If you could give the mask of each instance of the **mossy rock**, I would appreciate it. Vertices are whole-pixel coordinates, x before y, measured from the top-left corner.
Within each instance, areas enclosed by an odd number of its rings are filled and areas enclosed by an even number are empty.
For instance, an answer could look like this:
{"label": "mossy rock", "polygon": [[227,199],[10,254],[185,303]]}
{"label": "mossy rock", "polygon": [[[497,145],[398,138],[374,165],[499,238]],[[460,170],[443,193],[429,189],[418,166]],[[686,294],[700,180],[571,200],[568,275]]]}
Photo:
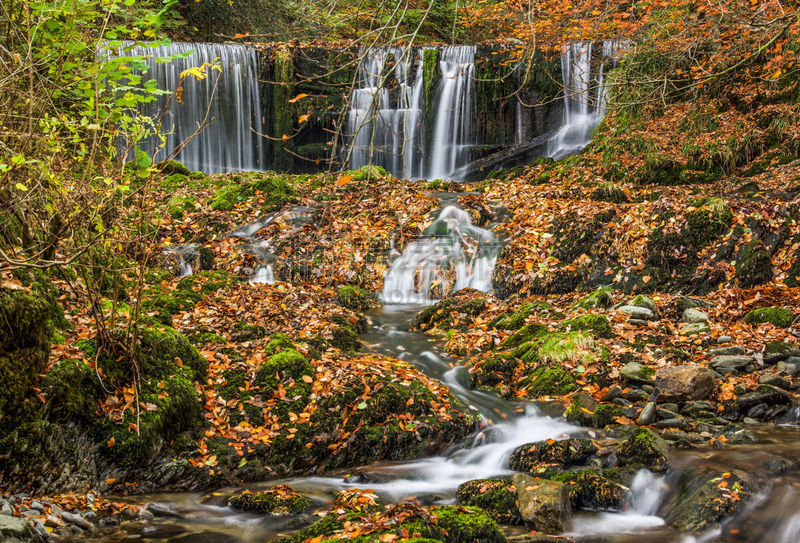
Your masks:
{"label": "mossy rock", "polygon": [[351,176],[353,181],[367,181],[381,179],[389,176],[389,174],[382,166],[368,165],[355,170],[348,171],[346,174]]}
{"label": "mossy rock", "polygon": [[85,361],[75,360],[64,360],[53,365],[47,373],[39,386],[46,399],[45,414],[49,420],[65,422],[86,421],[93,421],[96,417],[95,413],[99,399],[103,396],[102,386],[94,370]]}
{"label": "mossy rock", "polygon": [[616,472],[612,470],[586,469],[569,470],[551,477],[551,479],[568,484],[569,495],[574,510],[605,511],[619,511],[624,505],[628,496],[628,489],[619,482]]}
{"label": "mossy rock", "polygon": [[575,379],[569,372],[562,367],[558,366],[541,366],[528,373],[517,383],[518,387],[526,391],[529,397],[533,398],[562,396],[578,390],[580,388]]}
{"label": "mossy rock", "polygon": [[416,315],[410,324],[410,329],[427,332],[437,329],[444,331],[455,328],[465,330],[486,307],[485,295],[473,289],[464,289],[426,308]]}
{"label": "mossy rock", "polygon": [[502,384],[510,384],[511,380],[519,362],[511,353],[499,353],[493,354],[482,360],[471,373],[471,384],[472,388],[492,388]]}
{"label": "mossy rock", "polygon": [[585,426],[589,426],[593,424],[593,419],[594,411],[597,407],[597,403],[590,395],[583,393],[579,393],[574,395],[564,415],[567,420]]}
{"label": "mossy rock", "polygon": [[489,322],[488,327],[493,328],[507,330],[518,330],[525,325],[527,318],[532,315],[536,314],[542,317],[547,317],[552,310],[552,306],[545,302],[535,301],[523,305],[513,311],[499,315]]}
{"label": "mossy rock", "polygon": [[264,491],[255,492],[245,491],[231,497],[228,503],[232,508],[247,512],[265,514],[280,515],[299,514],[313,506],[311,499],[296,492],[287,485],[280,485]]}
{"label": "mossy rock", "polygon": [[189,177],[192,173],[185,165],[178,161],[172,160],[158,162],[155,166],[164,176],[169,176],[177,174]]}
{"label": "mossy rock", "polygon": [[201,357],[195,347],[178,331],[168,327],[158,328],[144,327],[139,330],[137,348],[135,354],[141,376],[146,379],[160,379],[170,376],[176,363],[188,368],[194,381],[203,381],[208,367],[207,361]]}
{"label": "mossy rock", "polygon": [[[240,322],[235,324],[231,333],[231,339],[236,342],[247,342],[265,338],[267,334],[267,330],[264,326]],[[292,346],[291,342],[289,342],[288,347]]]}
{"label": "mossy rock", "polygon": [[605,309],[611,307],[613,304],[613,289],[610,287],[601,287],[579,300],[573,307],[580,309]]}
{"label": "mossy rock", "polygon": [[536,475],[541,471],[543,465],[556,465],[564,468],[585,465],[590,458],[598,452],[598,448],[591,440],[580,438],[571,438],[557,441],[550,440],[531,443],[518,447],[509,458],[509,468],[515,471],[526,472]]}
{"label": "mossy rock", "polygon": [[610,184],[603,184],[594,190],[591,195],[591,200],[615,203],[620,204],[629,202],[629,199],[624,190],[617,186]]}
{"label": "mossy rock", "polygon": [[506,349],[514,349],[522,345],[533,341],[546,335],[548,331],[547,327],[541,324],[531,323],[524,326],[508,337],[501,343],[501,346]]}
{"label": "mossy rock", "polygon": [[479,507],[491,516],[497,523],[504,524],[517,525],[523,523],[516,502],[516,489],[510,479],[480,479],[462,483],[457,489],[457,502],[462,505]]}
{"label": "mossy rock", "polygon": [[[278,383],[287,383],[291,380],[295,382],[295,387],[304,386],[303,376],[314,378],[315,369],[304,356],[294,349],[285,349],[271,356],[259,369],[254,380],[254,385],[261,389],[265,395],[269,396],[278,389]],[[289,395],[294,394],[289,389]]]}
{"label": "mossy rock", "polygon": [[736,258],[736,270],[735,274],[741,286],[747,288],[767,283],[772,280],[773,276],[771,256],[761,241],[754,240],[742,246],[739,251]]}
{"label": "mossy rock", "polygon": [[615,452],[621,465],[638,468],[645,468],[660,472],[666,472],[669,468],[669,449],[667,443],[657,434],[648,428],[638,428],[629,437],[619,444]]}
{"label": "mossy rock", "polygon": [[568,361],[578,364],[590,363],[603,359],[603,353],[597,350],[592,336],[583,331],[572,331],[568,332],[558,332],[541,335],[532,343],[532,347],[522,352],[524,344],[514,351],[515,356],[519,356],[523,362],[530,366],[542,364],[559,364]]}
{"label": "mossy rock", "polygon": [[602,404],[597,406],[592,416],[592,425],[597,428],[602,428],[614,422],[616,417],[624,416],[624,410],[619,406],[612,404]]}
{"label": "mossy rock", "polygon": [[348,285],[337,288],[336,293],[336,298],[339,305],[353,310],[362,311],[375,307],[377,304],[377,294],[357,286],[350,286]]}
{"label": "mossy rock", "polygon": [[574,319],[564,321],[561,325],[561,330],[587,331],[592,333],[594,337],[605,338],[612,338],[614,335],[608,318],[603,315],[592,314],[588,315],[583,315]]}
{"label": "mossy rock", "polygon": [[699,200],[695,205],[702,208],[687,213],[685,217],[685,225],[682,232],[685,238],[690,242],[692,247],[701,248],[706,246],[729,230],[733,220],[733,214],[720,198],[716,198]]}
{"label": "mossy rock", "polygon": [[285,334],[281,333],[278,333],[271,336],[270,340],[265,347],[265,355],[272,356],[282,351],[289,349],[294,349],[294,344],[291,338]]}
{"label": "mossy rock", "polygon": [[782,328],[786,328],[792,325],[795,320],[795,317],[790,309],[786,308],[772,307],[766,307],[753,310],[745,315],[744,320],[747,324],[753,325],[765,323],[769,323]]}

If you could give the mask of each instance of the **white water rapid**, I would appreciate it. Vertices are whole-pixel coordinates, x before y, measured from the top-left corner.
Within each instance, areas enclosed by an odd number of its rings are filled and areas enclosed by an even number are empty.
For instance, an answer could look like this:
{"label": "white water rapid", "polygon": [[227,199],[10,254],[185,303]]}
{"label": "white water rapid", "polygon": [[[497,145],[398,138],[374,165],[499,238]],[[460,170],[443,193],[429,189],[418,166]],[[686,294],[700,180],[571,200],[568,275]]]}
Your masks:
{"label": "white water rapid", "polygon": [[[121,48],[121,55],[148,55],[148,69],[143,75],[143,81],[155,80],[157,88],[171,93],[159,95],[156,100],[140,106],[140,114],[153,117],[155,122],[164,111],[160,130],[164,141],[153,138],[139,142],[139,147],[158,161],[171,157],[182,162],[190,169],[211,173],[233,171],[265,170],[265,155],[259,133],[263,133],[258,76],[258,63],[256,50],[247,46],[209,43],[187,43],[175,42],[167,46],[148,47],[125,45]],[[220,65],[221,71],[207,69],[207,77],[201,81],[188,76],[181,81],[181,73],[191,67],[201,66],[205,63]],[[159,58],[190,52],[195,51],[186,58],[177,58],[169,62],[159,62]],[[181,91],[172,96],[180,85]],[[120,142],[123,149],[127,142]]]}
{"label": "white water rapid", "polygon": [[486,292],[492,292],[492,273],[501,246],[492,232],[473,225],[467,212],[454,206],[447,206],[441,212],[438,218],[423,232],[423,236],[407,246],[400,257],[395,260],[385,276],[382,297],[383,303],[396,304],[429,304],[448,294],[467,287]]}

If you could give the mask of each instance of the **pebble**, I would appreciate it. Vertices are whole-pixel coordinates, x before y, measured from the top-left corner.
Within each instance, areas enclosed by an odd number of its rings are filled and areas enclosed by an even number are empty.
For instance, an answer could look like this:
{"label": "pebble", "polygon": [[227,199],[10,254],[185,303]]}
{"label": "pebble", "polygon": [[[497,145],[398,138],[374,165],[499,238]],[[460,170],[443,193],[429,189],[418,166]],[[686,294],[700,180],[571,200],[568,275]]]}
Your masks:
{"label": "pebble", "polygon": [[1,507],[0,505],[0,514],[9,516],[13,516],[13,509],[9,503],[5,502],[4,501]]}
{"label": "pebble", "polygon": [[787,379],[778,375],[771,373],[764,373],[759,379],[759,383],[762,384],[771,385],[783,389],[791,389],[791,382]]}
{"label": "pebble", "polygon": [[612,385],[603,397],[601,401],[608,402],[613,400],[622,396],[622,388],[618,385]]}
{"label": "pebble", "polygon": [[39,501],[33,500],[30,505],[30,509],[32,509],[41,513],[44,512],[45,508]]}
{"label": "pebble", "polygon": [[683,313],[683,321],[687,323],[693,324],[700,323],[708,323],[709,317],[707,313],[694,308],[687,308]]}
{"label": "pebble", "polygon": [[640,389],[633,389],[625,394],[625,398],[630,401],[634,402],[647,400],[649,396],[646,392]]}
{"label": "pebble", "polygon": [[645,405],[636,421],[640,425],[649,425],[653,423],[655,419],[656,413],[656,405],[654,402],[650,402]]}
{"label": "pebble", "polygon": [[673,418],[655,422],[654,426],[658,428],[676,428],[682,430],[688,429],[689,425],[684,419],[680,418]]}
{"label": "pebble", "polygon": [[731,346],[710,350],[708,354],[712,357],[724,355],[745,355],[745,349],[740,346]]}
{"label": "pebble", "polygon": [[670,403],[665,403],[661,404],[660,408],[676,413],[680,412],[679,411],[679,407],[677,403],[676,403],[668,402]]}
{"label": "pebble", "polygon": [[91,528],[91,523],[82,516],[78,514],[74,514],[69,512],[62,512],[61,515],[64,520],[82,529],[87,530]]}
{"label": "pebble", "polygon": [[719,344],[725,344],[730,343],[734,340],[731,336],[723,335],[725,336],[720,336],[717,340],[718,345]]}

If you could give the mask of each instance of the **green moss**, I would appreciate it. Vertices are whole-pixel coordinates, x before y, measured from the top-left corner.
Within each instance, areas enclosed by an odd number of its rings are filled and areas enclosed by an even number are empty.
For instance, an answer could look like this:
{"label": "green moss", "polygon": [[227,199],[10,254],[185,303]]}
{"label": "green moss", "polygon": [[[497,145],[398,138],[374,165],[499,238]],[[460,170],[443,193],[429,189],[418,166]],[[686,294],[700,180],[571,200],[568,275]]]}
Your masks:
{"label": "green moss", "polygon": [[614,337],[609,320],[604,315],[592,314],[590,315],[584,315],[577,318],[564,321],[561,326],[561,330],[584,331],[590,331],[595,337],[608,338]]}
{"label": "green moss", "polygon": [[[292,56],[288,49],[282,48],[275,51],[275,81],[273,87],[273,119],[274,123],[273,130],[274,137],[280,140],[284,136],[291,136],[294,132],[294,112],[289,100],[295,97],[295,68]],[[277,170],[287,172],[292,170],[294,163],[293,155],[288,151],[293,151],[294,143],[291,139],[284,141],[278,141],[274,143],[273,165]]]}
{"label": "green moss", "polygon": [[248,512],[279,515],[298,514],[312,507],[312,499],[294,492],[289,486],[283,485],[263,491],[253,493],[248,491],[232,496],[229,500],[229,504],[232,508]]}
{"label": "green moss", "polygon": [[315,373],[314,368],[303,355],[293,349],[286,349],[271,356],[258,371],[254,380],[254,385],[260,388],[268,395],[278,389],[278,383],[287,383],[290,379],[294,381],[296,386],[302,386],[303,382],[302,377],[307,376],[313,377]]}
{"label": "green moss", "polygon": [[155,167],[164,175],[167,176],[177,174],[188,176],[192,173],[187,167],[180,162],[173,160],[158,162]]}
{"label": "green moss", "polygon": [[436,518],[435,524],[420,532],[422,536],[440,539],[449,543],[498,543],[505,542],[506,538],[495,522],[484,512],[478,508],[446,506],[431,509]]}
{"label": "green moss", "polygon": [[619,406],[612,404],[602,404],[597,406],[593,414],[592,419],[593,426],[597,428],[602,428],[614,422],[616,417],[622,416],[624,413],[623,409]]}
{"label": "green moss", "polygon": [[524,362],[529,363],[541,362],[546,363],[560,363],[568,360],[579,363],[587,363],[595,360],[599,357],[592,351],[594,344],[592,336],[580,331],[572,331],[570,332],[559,332],[542,335],[535,345],[535,350],[528,351],[522,358]]}
{"label": "green moss", "polygon": [[505,339],[501,344],[503,348],[509,349],[513,349],[531,341],[535,339],[540,338],[547,334],[548,330],[546,326],[535,323],[527,324],[510,336]]}
{"label": "green moss", "polygon": [[348,171],[347,174],[351,176],[353,181],[368,181],[380,179],[389,176],[388,172],[382,166],[367,165],[355,170]]}
{"label": "green moss", "polygon": [[621,465],[629,466],[638,468],[643,467],[656,471],[663,472],[669,468],[668,447],[664,440],[649,428],[638,428],[616,448],[616,453]]}
{"label": "green moss", "polygon": [[268,356],[272,356],[279,352],[290,349],[294,349],[293,341],[286,334],[278,333],[273,335],[266,346],[264,351]]}
{"label": "green moss", "polygon": [[585,465],[598,451],[598,447],[589,439],[577,438],[569,438],[556,441],[551,440],[529,443],[518,447],[509,458],[509,469],[516,471],[529,473],[537,475],[554,466],[562,468]]}
{"label": "green moss", "polygon": [[765,323],[769,323],[782,328],[787,328],[796,320],[791,310],[787,308],[770,307],[766,307],[753,310],[746,314],[744,319],[746,323],[751,325]]}
{"label": "green moss", "polygon": [[152,328],[144,327],[139,330],[139,334],[137,348],[135,353],[140,373],[143,378],[162,379],[170,375],[176,362],[187,368],[193,380],[200,381],[204,379],[208,364],[197,351],[181,333],[171,328]]}
{"label": "green moss", "polygon": [[411,330],[430,331],[435,328],[444,331],[456,327],[464,331],[468,326],[486,307],[486,300],[481,296],[477,296],[473,291],[469,293],[452,295],[424,309],[413,318],[410,324]]}
{"label": "green moss", "polygon": [[220,388],[217,389],[219,396],[228,401],[239,396],[240,389],[244,389],[246,387],[247,379],[247,372],[242,368],[233,368],[223,371],[222,376],[224,381]]}
{"label": "green moss", "polygon": [[701,208],[686,214],[683,235],[691,242],[693,247],[698,248],[704,247],[717,238],[728,231],[733,220],[733,214],[720,198],[710,198],[694,202],[694,205]]}
{"label": "green moss", "polygon": [[103,391],[99,380],[94,370],[86,362],[75,360],[64,360],[52,366],[39,386],[46,399],[46,415],[51,420],[57,420],[65,422],[86,421],[94,419],[98,400],[102,397]]}
{"label": "green moss", "polygon": [[594,469],[590,470],[581,469],[567,471],[550,477],[551,479],[568,484],[569,495],[574,510],[605,511],[611,511],[620,510],[626,501],[628,490],[618,482],[616,471]]}
{"label": "green moss", "polygon": [[600,287],[595,291],[575,303],[574,307],[581,309],[604,309],[610,307],[613,303],[613,289],[610,287]]}
{"label": "green moss", "polygon": [[519,386],[527,390],[529,397],[556,396],[564,395],[579,389],[580,388],[571,374],[561,367],[553,367],[541,366],[529,373],[520,381]]}
{"label": "green moss", "polygon": [[377,304],[377,297],[374,293],[356,286],[341,286],[336,291],[337,302],[343,307],[355,310],[365,310],[369,309]]}
{"label": "green moss", "polygon": [[458,487],[457,498],[459,504],[477,507],[485,511],[497,522],[503,524],[521,524],[522,520],[516,502],[516,490],[512,482],[507,479],[483,479],[465,482]]}
{"label": "green moss", "polygon": [[522,305],[513,312],[501,314],[489,322],[489,327],[493,328],[509,330],[517,330],[523,326],[529,316],[536,314],[542,317],[548,317],[552,311],[552,306],[545,302],[536,301]]}
{"label": "green moss", "polygon": [[[266,328],[260,325],[256,325],[240,322],[234,325],[231,336],[233,341],[240,342],[254,341],[266,337],[267,333]],[[288,347],[292,346],[291,342],[289,339]]]}
{"label": "green moss", "polygon": [[471,384],[472,388],[492,388],[502,384],[510,384],[514,372],[519,363],[517,359],[512,355],[508,353],[492,354],[487,358],[481,361],[475,370],[471,372]]}
{"label": "green moss", "polygon": [[198,345],[213,344],[223,345],[227,344],[227,339],[220,335],[212,332],[204,332],[195,334],[189,337],[189,341],[194,345]]}
{"label": "green moss", "polygon": [[235,205],[244,200],[238,186],[234,185],[230,185],[219,189],[214,195],[210,207],[213,211],[231,211],[235,206]]}
{"label": "green moss", "polygon": [[594,200],[615,203],[627,203],[629,200],[624,190],[610,183],[607,183],[600,186],[592,192],[591,198]]}
{"label": "green moss", "polygon": [[736,259],[736,276],[741,286],[747,288],[766,283],[773,278],[772,261],[769,253],[761,241],[754,240],[741,247]]}

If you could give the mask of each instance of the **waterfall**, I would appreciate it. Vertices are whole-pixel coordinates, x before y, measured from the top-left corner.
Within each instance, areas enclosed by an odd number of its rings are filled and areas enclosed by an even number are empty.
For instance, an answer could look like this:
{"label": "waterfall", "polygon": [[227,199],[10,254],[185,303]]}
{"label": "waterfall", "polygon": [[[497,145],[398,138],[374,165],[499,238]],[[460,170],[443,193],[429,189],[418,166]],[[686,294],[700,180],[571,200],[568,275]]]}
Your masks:
{"label": "waterfall", "polygon": [[468,160],[472,141],[471,126],[471,118],[473,114],[473,90],[475,75],[475,58],[476,46],[451,46],[443,49],[441,55],[442,80],[439,89],[438,106],[431,153],[430,170],[427,174],[428,179],[448,178],[454,171]]}
{"label": "waterfall", "polygon": [[578,152],[590,143],[592,133],[605,116],[608,94],[605,82],[606,63],[616,63],[626,47],[625,43],[614,40],[607,40],[601,43],[600,58],[593,61],[595,42],[575,42],[564,46],[561,54],[562,82],[564,89],[564,118],[562,126],[548,144],[548,155],[557,159]]}
{"label": "waterfall", "polygon": [[[139,113],[155,119],[166,109],[159,132],[164,138],[152,137],[138,143],[138,147],[150,154],[155,150],[154,161],[165,160],[200,128],[199,133],[174,157],[191,169],[208,173],[261,170],[265,169],[265,145],[258,133],[262,133],[257,52],[248,46],[207,43],[176,43],[167,46],[147,47],[124,45],[120,54],[129,55],[147,55],[148,68],[142,80],[154,79],[158,89],[167,90],[170,94],[159,95],[156,100],[140,106]],[[221,67],[221,71],[207,69],[207,78],[199,81],[189,76],[184,79],[182,91],[173,97],[171,93],[178,89],[181,73],[189,68],[217,62]],[[185,58],[176,58],[170,62],[158,62],[159,58],[184,54],[195,50]]]}
{"label": "waterfall", "polygon": [[370,164],[383,167],[397,177],[412,179],[422,177],[422,133],[423,60],[422,50],[415,52],[408,48],[393,47],[385,49],[376,48],[365,51],[359,69],[359,86],[352,92],[348,117],[348,130],[352,140],[350,163],[351,169]]}
{"label": "waterfall", "polygon": [[422,237],[408,245],[402,255],[393,262],[385,277],[382,298],[385,303],[431,303],[446,295],[467,287],[487,292],[492,290],[492,272],[501,246],[492,232],[472,225],[469,214],[453,205],[443,209],[435,222],[424,231]]}

